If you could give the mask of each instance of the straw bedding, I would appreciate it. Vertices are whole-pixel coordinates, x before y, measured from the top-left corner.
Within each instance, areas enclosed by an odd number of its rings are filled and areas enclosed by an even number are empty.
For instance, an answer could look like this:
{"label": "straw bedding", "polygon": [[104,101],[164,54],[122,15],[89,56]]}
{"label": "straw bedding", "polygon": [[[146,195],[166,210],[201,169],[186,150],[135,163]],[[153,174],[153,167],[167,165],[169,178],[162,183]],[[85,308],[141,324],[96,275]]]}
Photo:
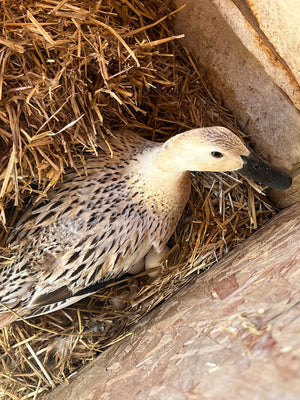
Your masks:
{"label": "straw bedding", "polygon": [[[205,77],[196,61],[178,42],[172,31],[173,16],[178,10],[172,11],[166,0],[150,0],[144,3],[138,0],[39,0],[1,0],[0,5],[0,195],[1,246],[5,246],[5,240],[19,214],[37,199],[46,196],[47,190],[57,182],[69,168],[76,168],[76,164],[83,163],[86,152],[97,152],[101,138],[108,142],[111,132],[122,134],[122,128],[131,129],[144,136],[154,140],[164,140],[177,133],[195,127],[221,124],[241,135],[233,116],[210,91],[205,82]],[[193,188],[191,197],[177,230],[170,242],[171,250],[156,280],[144,275],[125,278],[93,296],[64,310],[29,320],[17,322],[0,332],[0,395],[5,399],[41,398],[56,385],[68,379],[83,365],[116,341],[129,334],[129,328],[160,302],[167,298],[203,270],[212,265],[274,214],[274,209],[257,186],[234,174],[204,174],[193,174]]]}

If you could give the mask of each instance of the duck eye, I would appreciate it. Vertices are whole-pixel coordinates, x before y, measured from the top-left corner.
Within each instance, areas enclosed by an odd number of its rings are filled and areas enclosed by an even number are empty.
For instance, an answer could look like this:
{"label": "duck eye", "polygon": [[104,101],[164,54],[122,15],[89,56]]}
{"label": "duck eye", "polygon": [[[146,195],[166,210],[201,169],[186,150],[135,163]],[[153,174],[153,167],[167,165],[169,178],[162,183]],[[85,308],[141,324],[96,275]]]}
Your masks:
{"label": "duck eye", "polygon": [[213,151],[212,153],[211,151],[211,155],[215,158],[222,158],[223,156],[223,154],[222,153],[217,151]]}

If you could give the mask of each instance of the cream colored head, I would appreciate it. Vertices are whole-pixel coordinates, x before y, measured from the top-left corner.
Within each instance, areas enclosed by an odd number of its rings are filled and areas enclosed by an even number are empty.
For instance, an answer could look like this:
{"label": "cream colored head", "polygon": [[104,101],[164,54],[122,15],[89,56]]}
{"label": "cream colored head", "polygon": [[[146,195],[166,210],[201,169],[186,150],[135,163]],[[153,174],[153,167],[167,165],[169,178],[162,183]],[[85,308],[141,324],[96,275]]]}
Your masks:
{"label": "cream colored head", "polygon": [[171,138],[162,145],[156,157],[155,163],[160,170],[165,171],[172,171],[176,172],[191,171],[213,171],[218,172],[242,169],[243,163],[241,156],[249,156],[249,150],[235,134],[228,129],[223,127],[210,127],[208,128],[199,128],[184,132]]}

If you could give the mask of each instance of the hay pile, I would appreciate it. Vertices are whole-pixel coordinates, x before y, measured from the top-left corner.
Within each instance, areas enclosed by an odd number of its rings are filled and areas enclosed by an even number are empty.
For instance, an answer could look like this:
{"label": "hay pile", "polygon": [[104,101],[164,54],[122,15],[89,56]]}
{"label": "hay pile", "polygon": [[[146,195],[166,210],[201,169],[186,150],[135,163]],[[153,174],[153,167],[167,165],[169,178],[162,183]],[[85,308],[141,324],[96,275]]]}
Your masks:
{"label": "hay pile", "polygon": [[[195,127],[221,124],[240,134],[233,117],[212,95],[196,62],[188,52],[180,48],[172,32],[172,19],[175,12],[171,10],[167,1],[149,0],[144,4],[139,0],[8,0],[2,0],[0,8],[0,205],[2,246],[19,213],[47,192],[61,177],[66,170],[83,161],[85,152],[97,152],[99,136],[108,141],[110,132],[121,132],[125,126],[153,140],[164,140],[177,133]],[[210,266],[274,214],[273,208],[256,187],[234,174],[194,174],[192,196],[170,245],[172,249],[159,277],[154,280],[142,274],[138,277],[128,278],[69,308],[25,322],[20,321],[1,331],[0,338],[0,394],[5,399],[42,398],[45,393],[74,374],[83,365],[114,342],[128,334],[128,329],[161,301],[171,295],[201,270]]]}

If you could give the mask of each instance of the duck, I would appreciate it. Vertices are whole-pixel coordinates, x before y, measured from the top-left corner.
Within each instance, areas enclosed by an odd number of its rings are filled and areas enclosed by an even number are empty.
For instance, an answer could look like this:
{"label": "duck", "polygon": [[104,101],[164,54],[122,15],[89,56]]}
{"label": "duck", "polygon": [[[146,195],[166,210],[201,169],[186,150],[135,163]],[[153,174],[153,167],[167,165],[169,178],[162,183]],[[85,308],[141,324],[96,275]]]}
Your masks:
{"label": "duck", "polygon": [[161,255],[165,254],[167,244],[179,221],[190,195],[192,171],[212,171],[216,172],[235,171],[273,189],[286,190],[292,183],[291,176],[285,171],[266,162],[245,145],[237,135],[225,127],[215,126],[190,130],[174,136],[164,142],[153,142],[129,131],[109,136],[109,147],[86,157],[86,165],[81,165],[66,174],[61,182],[49,191],[47,201],[40,200],[25,212],[9,235],[7,242],[8,249],[1,254],[7,261],[0,268],[0,327],[5,327],[20,317],[24,319],[52,312],[68,306],[94,293],[126,273],[137,270],[143,264],[159,262]]}

